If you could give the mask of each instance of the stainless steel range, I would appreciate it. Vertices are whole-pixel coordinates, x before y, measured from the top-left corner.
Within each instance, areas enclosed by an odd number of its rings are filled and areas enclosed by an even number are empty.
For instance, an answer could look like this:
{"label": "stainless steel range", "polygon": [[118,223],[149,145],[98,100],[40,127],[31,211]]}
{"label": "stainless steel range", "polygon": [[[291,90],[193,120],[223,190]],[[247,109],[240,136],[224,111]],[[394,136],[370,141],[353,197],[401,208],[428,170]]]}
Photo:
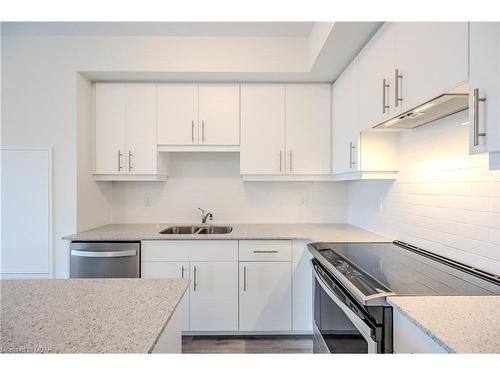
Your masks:
{"label": "stainless steel range", "polygon": [[386,297],[393,295],[477,295],[500,294],[500,277],[480,270],[399,241],[391,243],[314,243],[307,246],[314,257],[312,261],[314,280],[314,352],[325,353],[393,353],[392,308],[386,301]]}

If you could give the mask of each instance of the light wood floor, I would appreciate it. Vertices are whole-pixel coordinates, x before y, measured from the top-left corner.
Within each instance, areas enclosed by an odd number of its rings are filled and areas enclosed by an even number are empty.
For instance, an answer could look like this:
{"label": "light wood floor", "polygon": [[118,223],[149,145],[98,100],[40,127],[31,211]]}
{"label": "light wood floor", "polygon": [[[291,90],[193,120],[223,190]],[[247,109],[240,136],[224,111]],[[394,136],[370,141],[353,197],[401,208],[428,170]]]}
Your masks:
{"label": "light wood floor", "polygon": [[221,354],[234,354],[251,353],[255,354],[262,353],[272,353],[276,354],[287,353],[295,354],[302,353],[313,353],[313,341],[312,336],[304,335],[297,335],[295,336],[182,336],[182,353]]}

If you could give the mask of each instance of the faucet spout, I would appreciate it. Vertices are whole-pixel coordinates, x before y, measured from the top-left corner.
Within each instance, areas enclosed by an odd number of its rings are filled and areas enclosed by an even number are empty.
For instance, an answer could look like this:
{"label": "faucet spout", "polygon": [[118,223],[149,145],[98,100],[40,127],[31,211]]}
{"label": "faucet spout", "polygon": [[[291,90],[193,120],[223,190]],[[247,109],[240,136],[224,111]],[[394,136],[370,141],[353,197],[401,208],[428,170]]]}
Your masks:
{"label": "faucet spout", "polygon": [[206,212],[206,211],[200,208],[198,208],[201,212],[201,223],[202,225],[206,225],[207,219],[213,220],[213,215],[210,211]]}

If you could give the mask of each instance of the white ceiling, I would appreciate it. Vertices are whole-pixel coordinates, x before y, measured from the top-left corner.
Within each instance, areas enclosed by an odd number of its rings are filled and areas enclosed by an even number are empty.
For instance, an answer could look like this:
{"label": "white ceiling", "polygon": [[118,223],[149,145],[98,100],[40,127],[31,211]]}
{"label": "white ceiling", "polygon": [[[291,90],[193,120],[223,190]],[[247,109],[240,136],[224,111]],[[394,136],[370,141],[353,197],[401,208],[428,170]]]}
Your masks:
{"label": "white ceiling", "polygon": [[56,36],[60,35],[75,36],[196,36],[247,37],[308,37],[315,22],[3,22],[1,31],[6,35],[33,35]]}

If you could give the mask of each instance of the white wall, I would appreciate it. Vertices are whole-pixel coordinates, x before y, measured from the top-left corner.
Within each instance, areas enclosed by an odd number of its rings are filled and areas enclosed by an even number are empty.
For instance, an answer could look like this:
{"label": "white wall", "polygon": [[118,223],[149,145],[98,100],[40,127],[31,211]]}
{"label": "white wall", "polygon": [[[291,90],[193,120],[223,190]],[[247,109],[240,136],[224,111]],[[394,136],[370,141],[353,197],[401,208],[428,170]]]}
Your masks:
{"label": "white wall", "polygon": [[[212,210],[217,222],[345,222],[347,218],[347,197],[346,184],[337,182],[243,182],[239,173],[239,153],[180,153],[171,155],[169,179],[166,183],[158,182],[113,182],[113,222],[198,222],[200,218],[198,207]],[[151,197],[152,206],[144,206],[145,197]]]}
{"label": "white wall", "polygon": [[96,182],[92,175],[94,167],[94,108],[93,104],[94,98],[94,87],[91,82],[80,74],[77,77],[77,231],[82,231],[109,223],[112,216],[112,184],[105,182]]}
{"label": "white wall", "polygon": [[393,238],[403,240],[443,255],[500,275],[500,171],[489,171],[488,166],[488,155],[468,155],[468,127],[461,124],[467,121],[467,113],[463,112],[422,127],[401,134],[401,167],[397,181],[361,181],[349,183],[349,199],[348,216],[349,222]]}

